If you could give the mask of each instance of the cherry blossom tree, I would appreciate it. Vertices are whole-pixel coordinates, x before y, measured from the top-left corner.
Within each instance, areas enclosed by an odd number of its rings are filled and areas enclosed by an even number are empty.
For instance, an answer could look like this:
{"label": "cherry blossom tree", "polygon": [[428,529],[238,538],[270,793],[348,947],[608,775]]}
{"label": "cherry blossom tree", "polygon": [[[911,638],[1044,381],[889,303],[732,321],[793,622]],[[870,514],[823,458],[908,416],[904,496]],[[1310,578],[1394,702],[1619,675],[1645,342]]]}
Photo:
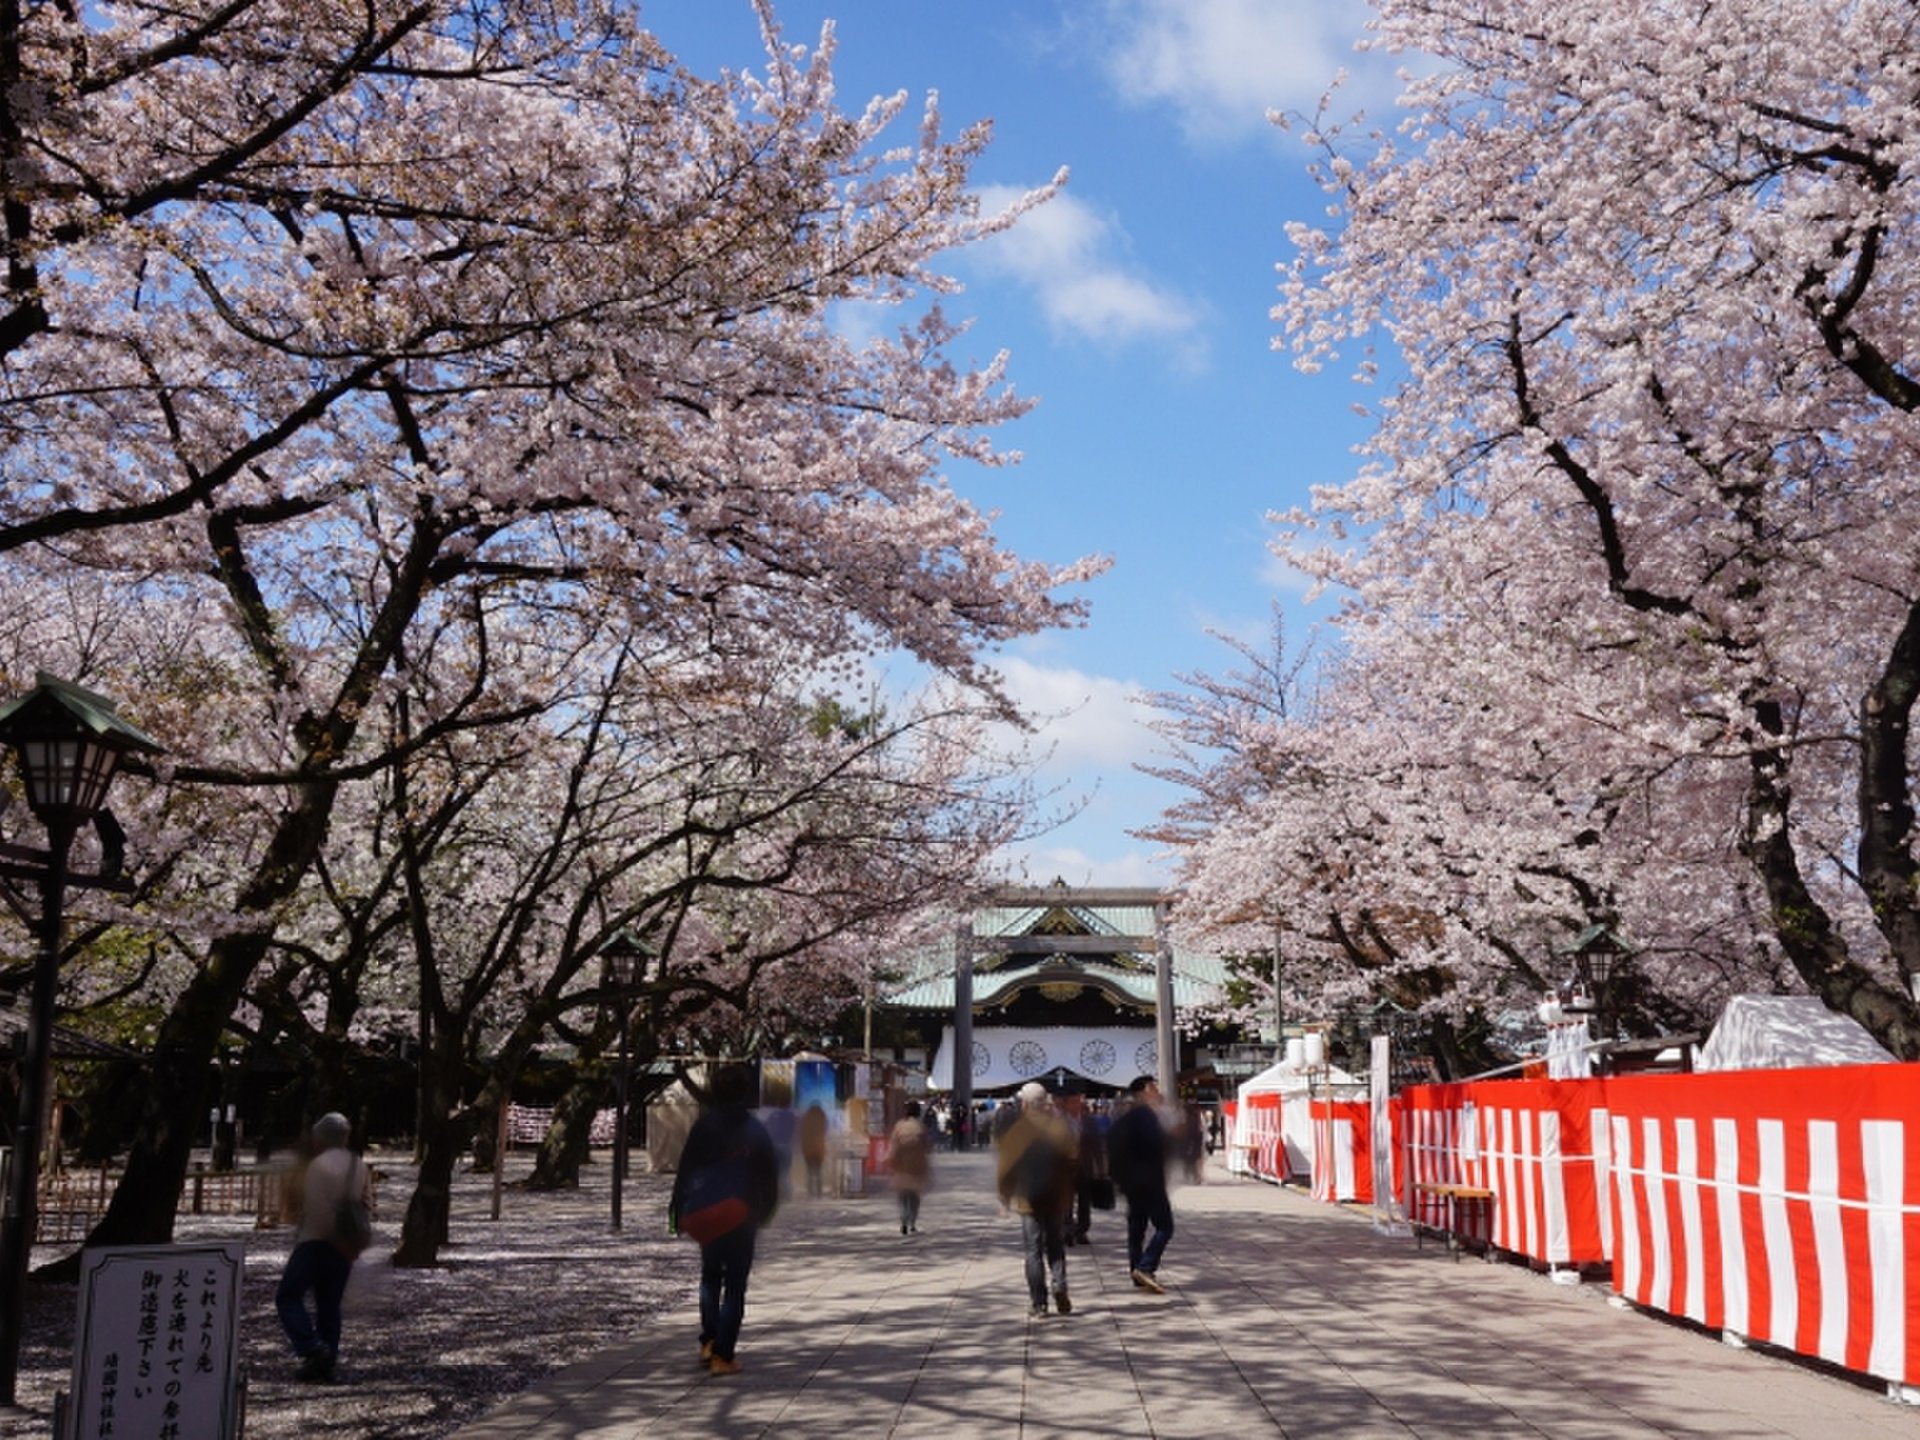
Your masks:
{"label": "cherry blossom tree", "polygon": [[1187,762],[1166,772],[1196,793],[1149,834],[1172,845],[1182,861],[1178,924],[1197,941],[1243,957],[1251,992],[1233,1018],[1256,1021],[1270,1013],[1274,947],[1283,953],[1288,1014],[1324,1016],[1384,998],[1423,1019],[1432,1055],[1453,1075],[1495,1063],[1489,1020],[1530,1010],[1572,977],[1574,938],[1596,923],[1632,936],[1638,952],[1628,980],[1612,986],[1609,1011],[1633,1035],[1697,1030],[1756,971],[1750,905],[1756,882],[1718,848],[1701,857],[1672,849],[1677,833],[1647,822],[1671,784],[1658,767],[1638,766],[1634,747],[1556,742],[1551,723],[1578,699],[1551,675],[1502,679],[1501,620],[1489,616],[1484,643],[1456,651],[1427,628],[1395,637],[1386,627],[1357,627],[1347,654],[1325,657],[1311,689],[1276,702],[1272,656],[1228,677],[1187,676],[1187,690],[1164,698],[1162,728],[1182,746]]}
{"label": "cherry blossom tree", "polygon": [[[977,745],[989,713],[955,696],[852,731],[817,725],[818,708],[772,680],[771,669],[729,675],[708,661],[673,664],[666,676],[638,663],[611,667],[603,701],[507,767],[441,757],[409,778],[413,811],[398,822],[407,923],[394,934],[413,949],[423,1018],[421,1166],[396,1258],[431,1264],[445,1229],[445,1198],[466,1125],[460,1083],[474,1072],[489,1077],[470,1114],[490,1115],[537,1046],[558,1032],[579,1050],[594,1103],[604,1094],[603,1054],[620,1031],[609,1017],[631,1012],[635,1057],[644,1066],[687,1035],[697,1053],[738,1052],[765,1011],[828,1016],[855,996],[868,947],[975,880],[989,854],[1026,819],[1026,790],[979,765]],[[636,971],[617,984],[604,963],[611,944],[638,936]],[[564,1184],[573,1141],[557,1133],[542,1179]]]}
{"label": "cherry blossom tree", "polygon": [[[1734,952],[1784,957],[1800,983],[1905,1058],[1920,1058],[1919,940],[1908,727],[1920,679],[1920,585],[1912,534],[1916,383],[1915,156],[1920,44],[1910,6],[1837,0],[1646,6],[1494,0],[1467,13],[1417,0],[1382,0],[1378,42],[1438,59],[1406,88],[1407,119],[1393,138],[1327,126],[1316,134],[1337,227],[1298,226],[1278,316],[1299,364],[1319,367],[1353,344],[1391,344],[1402,367],[1359,478],[1323,489],[1284,542],[1302,565],[1352,590],[1344,628],[1405,665],[1397,697],[1451,695],[1471,720],[1441,729],[1463,758],[1497,747],[1499,824],[1529,830],[1544,803],[1563,838],[1531,865],[1585,876],[1595,899],[1657,940],[1724,917]],[[1483,890],[1484,929],[1525,930],[1525,887]]]}
{"label": "cherry blossom tree", "polygon": [[[810,51],[787,46],[765,5],[765,71],[707,81],[680,68],[627,5],[586,0],[388,0],[127,4],[9,6],[0,17],[0,152],[7,268],[0,308],[0,544],[18,584],[74,617],[18,635],[4,678],[43,664],[126,696],[172,752],[149,799],[128,801],[138,850],[189,856],[195,815],[206,854],[193,968],[160,1027],[139,1138],[97,1242],[151,1240],[168,1235],[210,1055],[326,853],[344,794],[457,737],[553,715],[580,691],[573,620],[549,643],[552,616],[617,608],[625,630],[747,666],[759,650],[799,636],[844,669],[896,650],[992,700],[999,694],[983,658],[1004,639],[1080,616],[1060,590],[1100,567],[1021,562],[940,476],[950,458],[999,463],[991,431],[1025,411],[998,359],[971,371],[946,358],[958,329],[935,305],[917,307],[895,337],[856,345],[831,324],[836,302],[902,303],[948,290],[935,257],[1013,222],[1027,203],[983,217],[965,188],[986,128],[945,139],[931,103],[912,139],[888,141],[903,96],[846,114],[834,103],[831,30]],[[144,632],[108,653],[70,604],[76,576],[112,594]],[[368,722],[410,703],[405,731]],[[426,658],[449,683],[408,684]]]}

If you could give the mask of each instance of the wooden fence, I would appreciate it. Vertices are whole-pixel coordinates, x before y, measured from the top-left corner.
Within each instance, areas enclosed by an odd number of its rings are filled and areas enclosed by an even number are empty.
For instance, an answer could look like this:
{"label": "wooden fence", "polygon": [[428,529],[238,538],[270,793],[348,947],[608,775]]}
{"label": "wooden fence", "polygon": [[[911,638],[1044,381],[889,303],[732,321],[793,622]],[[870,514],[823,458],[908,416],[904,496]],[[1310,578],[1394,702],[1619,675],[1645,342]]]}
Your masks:
{"label": "wooden fence", "polygon": [[[286,1165],[215,1173],[199,1166],[186,1177],[177,1209],[179,1214],[252,1216],[256,1228],[270,1228],[283,1222],[283,1195],[288,1169]],[[104,1214],[122,1172],[105,1166],[90,1170],[66,1169],[42,1175],[38,1199],[37,1243],[72,1244],[80,1242]]]}

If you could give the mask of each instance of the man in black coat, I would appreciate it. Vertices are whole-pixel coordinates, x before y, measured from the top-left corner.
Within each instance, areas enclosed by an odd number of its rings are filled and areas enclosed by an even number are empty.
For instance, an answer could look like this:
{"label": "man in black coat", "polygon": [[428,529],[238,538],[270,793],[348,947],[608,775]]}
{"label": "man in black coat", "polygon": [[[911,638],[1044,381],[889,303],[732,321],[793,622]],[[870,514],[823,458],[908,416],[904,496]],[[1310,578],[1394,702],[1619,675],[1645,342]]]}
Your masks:
{"label": "man in black coat", "polygon": [[[1167,1186],[1169,1139],[1156,1108],[1162,1093],[1152,1076],[1139,1075],[1128,1088],[1134,1102],[1112,1125],[1106,1138],[1110,1176],[1126,1196],[1128,1257],[1132,1282],[1136,1287],[1159,1295],[1166,1292],[1155,1276],[1162,1256],[1175,1228]],[[1150,1225],[1154,1233],[1149,1240],[1145,1234]]]}
{"label": "man in black coat", "polygon": [[683,1149],[669,1206],[670,1227],[692,1235],[701,1244],[700,1317],[700,1355],[713,1375],[737,1374],[741,1367],[735,1356],[758,1229],[772,1218],[779,1201],[779,1179],[773,1143],[767,1130],[747,1107],[754,1096],[754,1073],[745,1066],[728,1066],[718,1072],[711,1088],[711,1099],[691,1129]]}
{"label": "man in black coat", "polygon": [[1067,1245],[1090,1244],[1090,1226],[1096,1183],[1108,1183],[1104,1144],[1094,1116],[1087,1110],[1083,1095],[1070,1091],[1062,1103],[1065,1115],[1075,1134],[1078,1147],[1075,1170],[1075,1196],[1065,1239]]}

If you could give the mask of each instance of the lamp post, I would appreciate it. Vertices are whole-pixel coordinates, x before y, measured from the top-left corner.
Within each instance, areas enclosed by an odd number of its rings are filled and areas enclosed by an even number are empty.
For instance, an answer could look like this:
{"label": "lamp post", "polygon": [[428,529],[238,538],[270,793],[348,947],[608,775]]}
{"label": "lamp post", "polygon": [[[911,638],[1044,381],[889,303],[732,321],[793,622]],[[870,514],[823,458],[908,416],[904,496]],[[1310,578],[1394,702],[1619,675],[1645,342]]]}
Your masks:
{"label": "lamp post", "polygon": [[1577,966],[1590,988],[1591,1009],[1600,1046],[1600,1071],[1604,1075],[1611,1069],[1608,1045],[1613,1039],[1612,1028],[1614,1017],[1611,992],[1612,984],[1629,957],[1629,949],[1608,925],[1597,923],[1585,928],[1575,939],[1572,947]]}
{"label": "lamp post", "polygon": [[[43,673],[32,690],[0,709],[0,740],[15,750],[29,806],[47,830],[46,852],[10,845],[4,847],[8,875],[38,879],[43,898],[21,1070],[20,1106],[0,1230],[0,1406],[14,1406],[30,1251],[36,1230],[41,1118],[45,1110],[65,892],[69,885],[113,883],[118,864],[118,827],[102,814],[107,791],[122,757],[133,752],[160,753],[162,746],[118,716],[112,703],[98,694]],[[74,876],[69,871],[70,850],[81,826],[97,823],[109,850],[106,876]]]}
{"label": "lamp post", "polygon": [[616,1075],[616,1120],[612,1168],[611,1229],[617,1232],[623,1227],[623,1196],[629,1156],[627,1113],[630,1063],[631,991],[643,963],[653,952],[622,929],[603,946],[601,952],[618,993],[619,1019],[618,1069]]}
{"label": "lamp post", "polygon": [[1629,948],[1608,924],[1594,923],[1582,930],[1561,952],[1571,956],[1575,972],[1565,984],[1560,999],[1543,1004],[1540,1017],[1551,1026],[1567,1016],[1591,1016],[1595,1032],[1592,1045],[1598,1056],[1598,1072],[1603,1075],[1609,1073],[1613,1015],[1610,987],[1632,955]]}

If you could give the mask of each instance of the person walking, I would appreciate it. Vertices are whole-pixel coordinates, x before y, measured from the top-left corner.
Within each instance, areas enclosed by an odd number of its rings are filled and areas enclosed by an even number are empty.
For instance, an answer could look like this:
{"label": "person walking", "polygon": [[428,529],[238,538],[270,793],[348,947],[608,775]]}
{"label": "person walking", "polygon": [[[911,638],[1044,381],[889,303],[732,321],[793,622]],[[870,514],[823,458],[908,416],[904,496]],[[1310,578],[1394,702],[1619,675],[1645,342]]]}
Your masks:
{"label": "person walking", "polygon": [[1104,1147],[1093,1115],[1081,1093],[1070,1093],[1064,1097],[1064,1110],[1068,1122],[1075,1132],[1076,1152],[1073,1205],[1066,1229],[1065,1243],[1070,1246],[1090,1244],[1090,1227],[1096,1187],[1107,1183]]}
{"label": "person walking", "polygon": [[918,1101],[906,1102],[903,1116],[890,1131],[887,1162],[899,1204],[901,1234],[906,1235],[916,1233],[921,1197],[929,1179],[932,1133],[922,1119]]}
{"label": "person walking", "polygon": [[1020,1215],[1031,1316],[1038,1318],[1048,1314],[1049,1283],[1055,1308],[1063,1315],[1072,1313],[1065,1258],[1064,1230],[1073,1195],[1076,1144],[1072,1129],[1056,1111],[1044,1086],[1030,1081],[1020,1089],[1017,1107],[1007,1106],[1012,1115],[996,1138],[998,1192],[1002,1205]]}
{"label": "person walking", "polygon": [[1133,1104],[1112,1123],[1107,1136],[1108,1163],[1112,1177],[1127,1201],[1127,1242],[1130,1277],[1134,1286],[1158,1295],[1166,1292],[1156,1275],[1162,1256],[1175,1228],[1167,1185],[1169,1138],[1156,1108],[1161,1100],[1161,1090],[1152,1076],[1140,1075],[1128,1086]]}
{"label": "person walking", "polygon": [[824,1192],[823,1175],[828,1146],[829,1120],[822,1106],[814,1102],[800,1115],[798,1127],[799,1147],[807,1178],[807,1193],[810,1198],[819,1198]]}
{"label": "person walking", "polygon": [[[334,1377],[342,1330],[342,1303],[354,1263],[369,1241],[372,1206],[371,1174],[363,1159],[347,1147],[352,1130],[346,1116],[332,1111],[315,1122],[311,1131],[312,1152],[297,1190],[300,1213],[293,1246],[276,1290],[274,1305],[299,1363],[298,1379],[323,1383]],[[313,1295],[313,1312],[307,1308],[307,1295]]]}
{"label": "person walking", "polygon": [[744,1066],[726,1066],[716,1074],[708,1103],[688,1133],[669,1202],[669,1228],[696,1240],[702,1249],[699,1293],[700,1355],[712,1375],[731,1375],[742,1369],[736,1353],[745,1310],[745,1299],[759,1230],[771,1220],[780,1202],[774,1145],[764,1125],[747,1109],[753,1093],[753,1073]]}
{"label": "person walking", "polygon": [[1204,1184],[1205,1159],[1207,1152],[1206,1121],[1199,1105],[1187,1105],[1178,1138],[1178,1149],[1186,1184]]}

